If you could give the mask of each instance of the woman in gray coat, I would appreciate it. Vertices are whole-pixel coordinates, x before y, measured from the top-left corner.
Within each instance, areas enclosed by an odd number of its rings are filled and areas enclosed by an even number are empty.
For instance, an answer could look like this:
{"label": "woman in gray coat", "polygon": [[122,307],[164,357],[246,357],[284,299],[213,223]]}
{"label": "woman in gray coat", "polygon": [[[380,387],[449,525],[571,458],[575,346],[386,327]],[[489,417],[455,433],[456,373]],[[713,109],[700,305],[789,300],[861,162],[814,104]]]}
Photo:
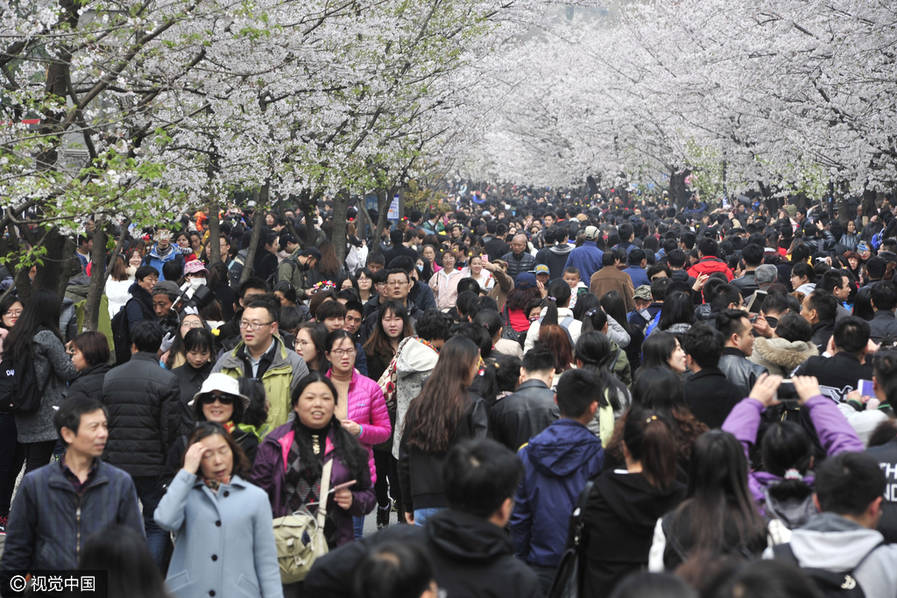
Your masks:
{"label": "woman in gray coat", "polygon": [[53,418],[66,393],[66,384],[77,376],[78,372],[67,353],[58,328],[60,312],[60,303],[56,293],[38,289],[33,292],[20,317],[9,333],[4,344],[4,352],[13,358],[20,355],[30,355],[33,359],[35,374],[41,393],[40,409],[32,413],[14,415],[18,441],[24,446],[26,467],[26,473],[48,464],[58,437]]}
{"label": "woman in gray coat", "polygon": [[226,597],[283,598],[274,537],[271,508],[266,493],[236,474],[249,471],[248,460],[223,427],[213,422],[200,422],[190,437],[183,467],[172,481],[154,514],[157,524],[164,529],[175,533],[174,550],[165,582],[169,590],[177,598]]}

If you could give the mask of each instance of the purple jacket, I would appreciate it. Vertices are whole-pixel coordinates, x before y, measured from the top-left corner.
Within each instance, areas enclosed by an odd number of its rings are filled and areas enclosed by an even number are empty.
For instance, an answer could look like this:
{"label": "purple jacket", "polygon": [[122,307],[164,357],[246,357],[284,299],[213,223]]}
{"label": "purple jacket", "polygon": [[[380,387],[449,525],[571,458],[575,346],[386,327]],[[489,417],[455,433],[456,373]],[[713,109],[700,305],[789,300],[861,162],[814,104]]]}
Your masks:
{"label": "purple jacket", "polygon": [[[828,398],[818,394],[806,401],[806,405],[821,444],[829,457],[843,452],[862,452],[865,448],[857,435],[837,406]],[[722,425],[722,430],[731,433],[741,442],[747,459],[750,447],[755,443],[758,429],[764,407],[760,401],[752,398],[745,398],[734,407]],[[784,479],[766,471],[752,471],[749,475],[749,488],[762,513],[766,487]],[[807,484],[812,485],[814,477],[810,474],[803,479]]]}
{"label": "purple jacket", "polygon": [[[249,480],[267,492],[274,518],[289,515],[289,510],[285,501],[284,488],[287,459],[295,434],[290,422],[275,429],[267,435],[258,449]],[[358,489],[357,485],[352,487],[353,501],[349,510],[342,510],[332,499],[332,493],[327,505],[327,515],[336,522],[337,528],[335,544],[331,548],[350,542],[354,538],[352,516],[362,516],[372,511],[376,503],[376,497],[373,488]],[[330,488],[351,480],[351,475],[344,463],[337,459],[332,467]],[[328,454],[334,459],[332,437],[333,433],[332,428],[325,442],[325,460]]]}

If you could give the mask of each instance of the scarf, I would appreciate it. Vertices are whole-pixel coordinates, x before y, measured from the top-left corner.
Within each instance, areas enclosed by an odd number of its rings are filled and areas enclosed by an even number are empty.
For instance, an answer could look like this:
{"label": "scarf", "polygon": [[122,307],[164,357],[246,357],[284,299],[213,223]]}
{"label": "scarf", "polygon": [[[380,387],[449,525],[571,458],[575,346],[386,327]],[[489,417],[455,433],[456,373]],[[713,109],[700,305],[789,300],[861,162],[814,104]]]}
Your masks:
{"label": "scarf", "polygon": [[325,428],[317,430],[305,426],[297,417],[293,423],[294,440],[290,447],[287,459],[284,488],[287,505],[291,513],[297,511],[311,503],[315,503],[315,508],[309,511],[316,511],[316,504],[320,502],[321,478],[327,436],[331,428],[329,423]]}

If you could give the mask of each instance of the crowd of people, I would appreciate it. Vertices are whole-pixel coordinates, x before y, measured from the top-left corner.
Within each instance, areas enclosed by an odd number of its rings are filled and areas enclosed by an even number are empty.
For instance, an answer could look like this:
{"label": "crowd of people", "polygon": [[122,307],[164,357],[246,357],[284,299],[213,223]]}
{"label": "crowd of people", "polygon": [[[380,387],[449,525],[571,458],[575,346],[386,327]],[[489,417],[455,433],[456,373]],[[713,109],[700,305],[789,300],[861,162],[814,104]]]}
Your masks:
{"label": "crowd of people", "polygon": [[[9,287],[0,298],[0,532],[4,536],[1,571],[108,569],[109,596],[226,596],[431,597],[826,596],[857,588],[870,597],[897,596],[897,424],[892,403],[897,404],[897,206],[794,202],[777,209],[759,200],[716,209],[620,194],[564,197],[518,191],[508,196],[480,194],[409,214],[373,239],[350,208],[345,259],[339,261],[325,205],[314,223],[294,211],[267,213],[261,230],[251,231],[252,214],[232,209],[220,215],[220,238],[210,236],[205,213],[145,231],[123,229],[118,251],[93,264],[90,239],[78,239],[77,265],[63,299],[48,289]],[[300,581],[287,578],[274,522],[300,512],[320,514],[327,548]],[[94,267],[107,272],[97,331],[83,330],[86,281]],[[26,405],[23,380],[29,380],[40,401]]]}

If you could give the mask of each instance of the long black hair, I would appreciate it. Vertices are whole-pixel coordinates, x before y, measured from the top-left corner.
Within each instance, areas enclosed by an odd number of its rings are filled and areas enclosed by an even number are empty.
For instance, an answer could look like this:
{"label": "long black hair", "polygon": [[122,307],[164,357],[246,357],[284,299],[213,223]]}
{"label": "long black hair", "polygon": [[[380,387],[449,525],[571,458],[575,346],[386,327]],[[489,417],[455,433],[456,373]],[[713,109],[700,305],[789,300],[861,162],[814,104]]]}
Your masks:
{"label": "long black hair", "polygon": [[33,337],[41,329],[50,330],[62,343],[62,336],[58,328],[61,304],[57,295],[52,291],[37,289],[32,292],[31,298],[25,306],[21,316],[11,330],[4,344],[4,352],[13,358],[24,357],[31,354],[33,346]]}
{"label": "long black hair", "polygon": [[[356,489],[370,488],[371,483],[367,452],[359,443],[355,436],[343,429],[337,417],[333,416],[330,422],[321,432],[324,436],[332,428],[335,454],[350,472],[352,479],[356,480]],[[318,479],[323,469],[322,455],[316,455],[313,450],[310,429],[303,425],[297,415],[294,421],[294,442],[298,445],[303,469],[308,471],[310,478]],[[321,372],[313,371],[301,379],[291,396],[291,405],[294,409],[302,393],[310,384],[318,382],[325,384],[333,396],[335,406],[339,399],[339,394],[330,379]]]}

